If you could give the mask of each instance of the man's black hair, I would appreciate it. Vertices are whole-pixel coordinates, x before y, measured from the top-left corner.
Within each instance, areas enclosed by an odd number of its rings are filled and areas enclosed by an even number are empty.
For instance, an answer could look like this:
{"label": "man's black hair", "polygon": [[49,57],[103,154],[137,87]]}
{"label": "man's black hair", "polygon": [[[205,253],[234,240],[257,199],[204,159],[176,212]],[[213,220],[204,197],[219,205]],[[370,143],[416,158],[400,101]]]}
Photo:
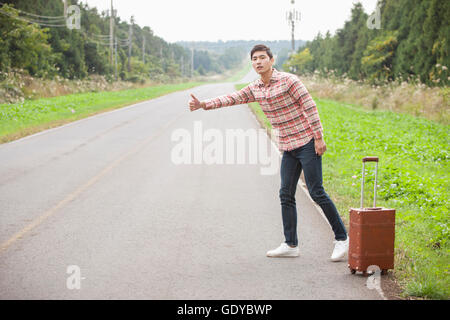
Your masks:
{"label": "man's black hair", "polygon": [[261,44],[257,44],[259,45],[255,45],[251,51],[250,55],[251,59],[252,59],[254,52],[261,51],[265,51],[271,60],[273,57],[273,55],[270,49],[270,48],[265,45]]}

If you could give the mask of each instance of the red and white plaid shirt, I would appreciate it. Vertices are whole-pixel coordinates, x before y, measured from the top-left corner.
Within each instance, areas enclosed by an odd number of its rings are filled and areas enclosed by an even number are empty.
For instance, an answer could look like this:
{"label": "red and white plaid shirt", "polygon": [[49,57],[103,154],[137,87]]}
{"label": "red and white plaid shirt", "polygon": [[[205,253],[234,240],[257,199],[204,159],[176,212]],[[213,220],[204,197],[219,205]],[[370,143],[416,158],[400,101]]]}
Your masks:
{"label": "red and white plaid shirt", "polygon": [[280,72],[274,69],[267,88],[260,78],[242,89],[229,95],[225,95],[212,99],[205,100],[206,105],[204,110],[209,110],[229,106],[241,104],[245,104],[257,101],[272,125],[273,129],[278,130],[278,147],[280,151],[289,151],[301,147],[310,141],[313,137],[318,139],[323,136],[323,130],[316,105],[306,88],[296,75],[284,72]]}

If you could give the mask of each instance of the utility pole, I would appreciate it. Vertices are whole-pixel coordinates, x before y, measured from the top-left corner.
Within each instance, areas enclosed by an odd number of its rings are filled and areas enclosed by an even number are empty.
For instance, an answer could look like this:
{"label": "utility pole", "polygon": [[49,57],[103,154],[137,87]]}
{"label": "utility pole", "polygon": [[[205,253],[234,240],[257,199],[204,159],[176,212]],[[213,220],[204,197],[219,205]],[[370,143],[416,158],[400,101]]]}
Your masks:
{"label": "utility pole", "polygon": [[132,41],[132,36],[133,30],[134,18],[135,17],[131,16],[129,30],[129,41],[128,46],[129,44],[128,61],[128,72],[131,73],[131,59]]}
{"label": "utility pole", "polygon": [[295,23],[300,21],[301,20],[301,16],[300,11],[296,10],[294,6],[295,4],[295,0],[291,0],[292,7],[291,10],[286,12],[286,18],[288,22],[291,26],[292,52],[293,54],[295,51],[295,32],[294,34],[295,28]]}
{"label": "utility pole", "polygon": [[114,32],[114,15],[113,4],[113,0],[111,0],[110,15],[110,54],[110,63],[113,64],[113,50]]}
{"label": "utility pole", "polygon": [[181,55],[181,73],[183,77],[184,75],[184,57],[185,56]]}
{"label": "utility pole", "polygon": [[143,40],[142,51],[143,56],[142,57],[143,62],[145,65],[145,36],[143,36]]}
{"label": "utility pole", "polygon": [[161,43],[160,52],[161,62],[161,66],[163,70],[164,73],[165,71],[165,60],[163,56],[163,48]]}
{"label": "utility pole", "polygon": [[192,44],[191,53],[191,78],[193,77],[194,69],[194,44]]}
{"label": "utility pole", "polygon": [[117,67],[117,37],[115,37],[114,49],[115,63],[115,78],[116,82],[118,80]]}
{"label": "utility pole", "polygon": [[68,1],[69,0],[63,0],[64,4],[64,17],[68,18],[67,17],[68,2]]}

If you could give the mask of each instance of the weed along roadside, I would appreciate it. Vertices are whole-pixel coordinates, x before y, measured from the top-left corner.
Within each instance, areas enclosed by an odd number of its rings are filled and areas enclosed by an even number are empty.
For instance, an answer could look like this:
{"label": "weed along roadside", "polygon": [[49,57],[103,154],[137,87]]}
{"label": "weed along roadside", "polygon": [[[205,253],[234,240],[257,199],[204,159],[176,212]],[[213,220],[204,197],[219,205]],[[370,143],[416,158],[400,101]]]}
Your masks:
{"label": "weed along roadside", "polygon": [[22,103],[0,105],[0,143],[4,143],[18,139],[25,136],[97,114],[158,97],[177,91],[185,90],[203,84],[203,82],[187,82],[189,83],[159,85],[142,88],[108,92],[97,92],[73,94],[49,98],[34,100],[27,100]]}
{"label": "weed along roadside", "polygon": [[[343,219],[348,226],[349,208],[357,206],[360,200],[361,159],[365,156],[374,155],[380,158],[377,198],[377,206],[396,209],[395,268],[389,276],[402,288],[401,298],[449,299],[450,295],[450,279],[447,268],[450,264],[449,249],[449,211],[448,194],[450,177],[448,143],[449,130],[447,125],[422,118],[386,111],[373,111],[339,102],[315,98],[323,126],[327,150],[324,155],[323,170],[325,189],[330,190],[330,195],[334,200]],[[366,187],[364,199],[373,198],[374,168],[368,167],[366,174]],[[270,131],[270,124],[257,103],[252,103],[251,107],[261,125]],[[237,84],[236,90],[245,86]]]}

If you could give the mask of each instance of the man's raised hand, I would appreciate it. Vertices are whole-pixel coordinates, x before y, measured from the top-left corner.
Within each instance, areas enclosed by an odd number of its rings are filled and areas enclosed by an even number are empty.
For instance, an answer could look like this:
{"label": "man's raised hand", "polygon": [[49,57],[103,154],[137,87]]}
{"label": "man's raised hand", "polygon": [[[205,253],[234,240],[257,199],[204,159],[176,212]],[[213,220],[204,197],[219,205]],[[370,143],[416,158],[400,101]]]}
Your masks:
{"label": "man's raised hand", "polygon": [[191,100],[189,102],[190,111],[194,111],[203,107],[201,102],[192,94],[191,95]]}

